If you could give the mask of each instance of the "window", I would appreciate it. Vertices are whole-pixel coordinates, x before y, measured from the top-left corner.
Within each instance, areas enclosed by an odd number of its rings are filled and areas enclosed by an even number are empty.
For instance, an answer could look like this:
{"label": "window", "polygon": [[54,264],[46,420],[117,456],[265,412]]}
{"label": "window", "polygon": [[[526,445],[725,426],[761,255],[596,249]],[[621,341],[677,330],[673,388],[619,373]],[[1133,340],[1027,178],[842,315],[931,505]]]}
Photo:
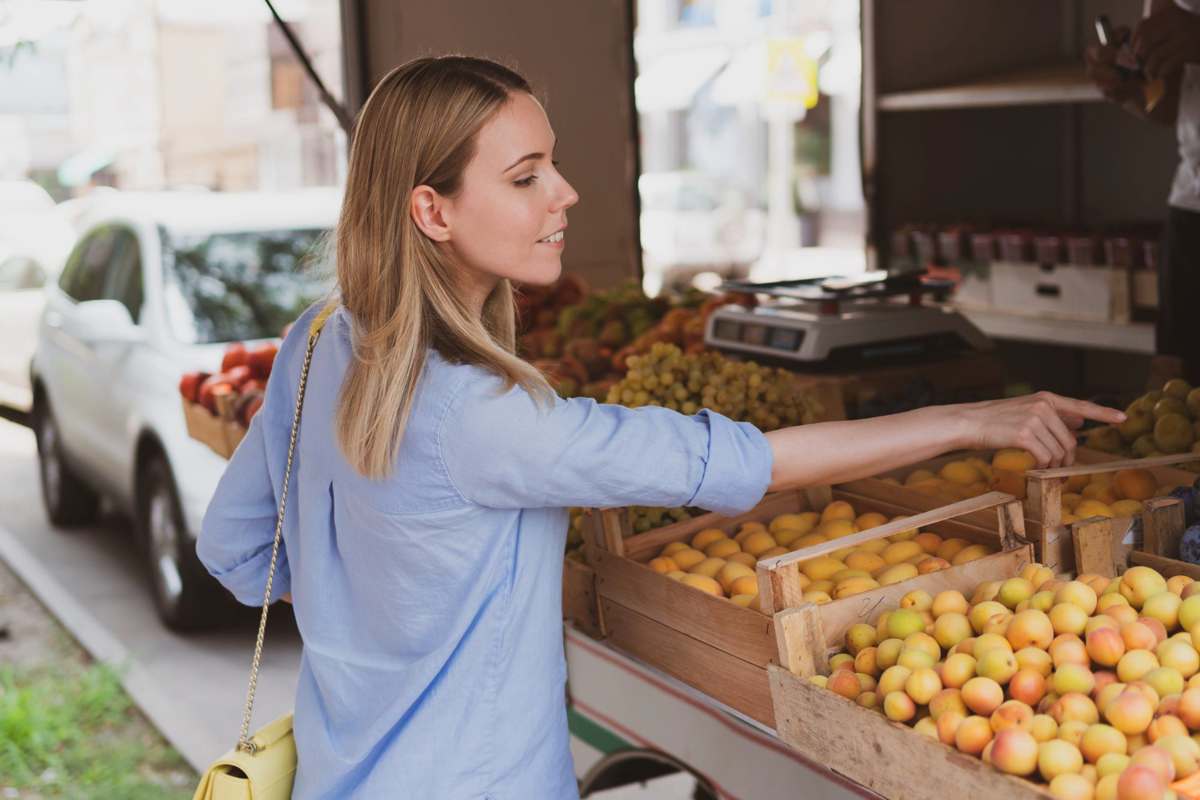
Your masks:
{"label": "window", "polygon": [[59,285],[64,292],[77,302],[99,299],[103,296],[106,268],[113,255],[116,242],[115,231],[109,227],[103,227],[87,235],[71,254],[63,271]]}
{"label": "window", "polygon": [[107,273],[103,295],[104,299],[115,299],[125,305],[135,323],[139,323],[143,299],[142,262],[140,255],[139,242],[135,234],[127,229],[117,229],[114,233],[114,255]]}
{"label": "window", "polygon": [[213,343],[274,337],[328,290],[330,282],[307,263],[326,230],[311,229],[185,234],[163,230],[164,290],[168,325],[177,339],[190,343]]}

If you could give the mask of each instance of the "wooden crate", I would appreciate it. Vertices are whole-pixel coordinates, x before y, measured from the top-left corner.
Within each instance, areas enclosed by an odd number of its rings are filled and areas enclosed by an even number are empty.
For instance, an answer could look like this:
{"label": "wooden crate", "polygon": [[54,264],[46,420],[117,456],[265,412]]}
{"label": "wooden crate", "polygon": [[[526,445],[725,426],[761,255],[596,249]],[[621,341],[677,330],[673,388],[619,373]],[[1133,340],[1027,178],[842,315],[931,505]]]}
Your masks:
{"label": "wooden crate", "polygon": [[1174,483],[1191,483],[1196,476],[1175,466],[1197,460],[1195,454],[1180,454],[1132,460],[1119,460],[1108,454],[1080,448],[1076,466],[1028,471],[1025,505],[1029,536],[1040,545],[1039,555],[1043,562],[1058,572],[1085,572],[1090,571],[1076,565],[1073,529],[1080,525],[1104,525],[1114,538],[1123,538],[1134,524],[1132,517],[1117,518],[1101,523],[1098,519],[1086,520],[1070,525],[1063,524],[1061,499],[1066,482],[1070,477],[1131,469],[1143,469],[1152,472],[1159,486]]}
{"label": "wooden crate", "polygon": [[[1023,521],[1022,505],[1010,495],[991,493],[839,540],[864,542],[875,536],[891,535],[905,525],[932,526],[933,521],[995,509],[997,524],[1008,547],[1004,552],[870,593],[819,606],[804,602],[792,608],[778,598],[781,592],[772,585],[773,604],[780,608],[773,617],[778,639],[779,663],[767,666],[777,735],[808,757],[885,796],[919,800],[940,800],[947,796],[947,786],[953,786],[953,796],[987,800],[1049,798],[1047,791],[1028,781],[1000,773],[978,759],[920,735],[910,728],[811,683],[807,677],[828,672],[828,656],[842,649],[846,633],[854,623],[875,623],[880,614],[896,607],[904,594],[918,587],[932,594],[953,588],[969,596],[980,583],[1011,578],[1032,560],[1032,545],[1019,539]],[[759,583],[779,581],[780,564],[762,563]],[[786,561],[794,565],[800,556],[791,553],[769,561]]]}
{"label": "wooden crate", "polygon": [[587,564],[572,558],[563,558],[563,577],[562,598],[563,618],[574,625],[577,629],[593,638],[602,638],[595,584],[596,578],[594,569]]}
{"label": "wooden crate", "polygon": [[[1023,544],[1019,506],[1011,496],[995,493],[948,507],[945,514],[922,515],[761,562],[759,572],[760,598],[768,612],[743,607],[688,587],[645,566],[668,543],[689,539],[705,528],[720,528],[731,534],[745,521],[767,521],[780,514],[822,509],[832,499],[848,500],[859,513],[875,511],[889,515],[912,515],[912,510],[838,490],[821,489],[780,492],[769,496],[752,511],[736,517],[708,514],[639,535],[629,536],[629,517],[624,509],[608,509],[592,515],[591,540],[586,547],[587,559],[595,570],[601,629],[610,643],[769,726],[774,720],[766,669],[769,664],[778,662],[779,652],[773,612],[777,603],[801,604],[798,580],[788,581],[799,561],[884,535],[872,532],[887,529],[893,534],[919,525],[945,536],[956,536],[975,542],[1020,549]],[[1022,559],[1027,563],[1031,550],[1019,556],[1001,552],[973,562],[834,602],[820,608],[838,609],[896,599],[925,580],[951,580],[953,575],[974,575],[982,562],[1010,565]],[[1006,504],[1011,507],[1004,523],[994,520],[990,530],[956,522],[952,517]]]}
{"label": "wooden crate", "polygon": [[206,445],[223,458],[229,458],[236,448],[237,441],[231,441],[228,429],[231,422],[211,413],[203,406],[197,403],[193,403],[181,398],[186,425],[189,436]]}
{"label": "wooden crate", "polygon": [[[1037,559],[1057,572],[1074,571],[1073,549],[1069,527],[1061,522],[1061,487],[1071,475],[1110,472],[1131,468],[1148,469],[1160,484],[1191,482],[1196,475],[1172,466],[1197,459],[1187,454],[1135,460],[1120,460],[1117,456],[1081,447],[1076,452],[1076,467],[1033,471],[1024,474],[998,471],[996,488],[1023,499],[1027,536],[1034,543]],[[990,464],[994,451],[964,451],[920,462],[873,477],[843,484],[842,488],[853,493],[876,497],[898,505],[924,510],[938,507],[948,501],[948,496],[925,493],[883,480],[888,477],[900,481],[916,469],[925,469],[936,473],[947,463],[977,456]],[[962,523],[977,525],[985,520],[977,514],[960,519]]]}
{"label": "wooden crate", "polygon": [[1043,788],[1029,781],[994,770],[978,758],[928,738],[872,710],[868,710],[775,664],[767,668],[778,737],[810,758],[884,796],[910,800],[944,800],[949,797],[977,800],[1043,800],[1052,796]]}

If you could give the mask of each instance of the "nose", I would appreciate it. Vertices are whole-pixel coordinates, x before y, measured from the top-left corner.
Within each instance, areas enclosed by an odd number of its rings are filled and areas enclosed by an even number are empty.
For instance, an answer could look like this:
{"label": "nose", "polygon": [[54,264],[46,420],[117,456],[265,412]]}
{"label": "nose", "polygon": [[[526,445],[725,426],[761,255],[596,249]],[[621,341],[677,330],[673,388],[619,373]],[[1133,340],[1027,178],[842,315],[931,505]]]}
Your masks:
{"label": "nose", "polygon": [[567,180],[559,175],[561,185],[557,189],[552,210],[557,212],[566,210],[579,203],[579,197],[576,191]]}

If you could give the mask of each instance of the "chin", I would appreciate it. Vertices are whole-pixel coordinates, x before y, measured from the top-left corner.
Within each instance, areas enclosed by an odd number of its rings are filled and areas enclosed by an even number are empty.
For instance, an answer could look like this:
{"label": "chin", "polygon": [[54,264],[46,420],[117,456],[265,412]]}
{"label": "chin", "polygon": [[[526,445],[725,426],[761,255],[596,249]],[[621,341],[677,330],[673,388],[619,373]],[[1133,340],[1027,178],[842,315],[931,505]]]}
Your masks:
{"label": "chin", "polygon": [[548,286],[556,282],[560,277],[563,270],[561,261],[556,261],[553,265],[539,266],[519,276],[513,276],[512,280],[521,284],[535,286]]}

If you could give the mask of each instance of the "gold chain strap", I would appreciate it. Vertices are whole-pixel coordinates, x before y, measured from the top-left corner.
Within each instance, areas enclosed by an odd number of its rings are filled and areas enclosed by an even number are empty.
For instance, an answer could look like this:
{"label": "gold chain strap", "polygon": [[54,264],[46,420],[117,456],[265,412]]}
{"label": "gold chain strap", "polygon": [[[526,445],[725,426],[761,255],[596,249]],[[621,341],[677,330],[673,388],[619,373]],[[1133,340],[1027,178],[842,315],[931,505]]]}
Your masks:
{"label": "gold chain strap", "polygon": [[288,453],[276,524],[270,564],[266,585],[262,610],[250,675],[243,719],[237,749],[254,755],[258,747],[249,736],[249,731],[268,614],[271,592],[281,538],[294,455],[309,369],[321,325],[332,307],[318,317],[311,330],[301,371],[289,443]]}

